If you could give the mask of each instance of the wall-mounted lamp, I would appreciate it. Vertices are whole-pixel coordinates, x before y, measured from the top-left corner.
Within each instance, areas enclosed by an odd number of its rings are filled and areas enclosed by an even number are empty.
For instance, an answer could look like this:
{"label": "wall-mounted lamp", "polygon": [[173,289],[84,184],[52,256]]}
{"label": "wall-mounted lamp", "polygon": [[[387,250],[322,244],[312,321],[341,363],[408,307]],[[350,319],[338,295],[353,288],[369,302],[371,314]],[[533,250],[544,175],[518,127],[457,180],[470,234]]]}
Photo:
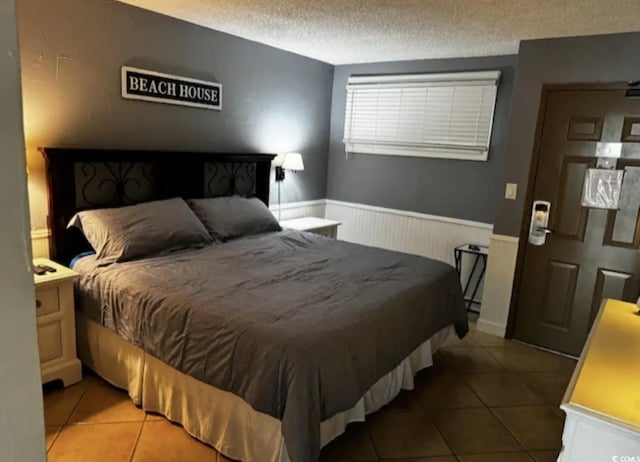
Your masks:
{"label": "wall-mounted lamp", "polygon": [[304,171],[304,165],[301,153],[284,153],[278,155],[274,161],[275,169],[275,180],[278,184],[278,220],[282,219],[281,218],[281,184],[285,177],[285,170],[296,171]]}

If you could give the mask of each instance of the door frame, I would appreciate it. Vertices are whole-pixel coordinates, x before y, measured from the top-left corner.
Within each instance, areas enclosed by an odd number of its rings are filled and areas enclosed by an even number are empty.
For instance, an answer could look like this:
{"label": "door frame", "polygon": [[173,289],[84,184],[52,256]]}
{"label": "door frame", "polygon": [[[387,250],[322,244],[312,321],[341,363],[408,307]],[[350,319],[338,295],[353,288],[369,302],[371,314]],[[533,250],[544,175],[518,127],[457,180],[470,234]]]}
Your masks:
{"label": "door frame", "polygon": [[513,338],[517,315],[519,294],[524,273],[524,265],[527,246],[530,217],[534,199],[534,189],[538,171],[542,137],[542,133],[549,94],[555,91],[565,91],[569,90],[580,91],[625,90],[629,88],[628,82],[615,82],[613,83],[581,83],[559,84],[543,84],[541,92],[533,147],[524,204],[524,210],[521,219],[518,248],[507,323],[505,334],[505,338]]}

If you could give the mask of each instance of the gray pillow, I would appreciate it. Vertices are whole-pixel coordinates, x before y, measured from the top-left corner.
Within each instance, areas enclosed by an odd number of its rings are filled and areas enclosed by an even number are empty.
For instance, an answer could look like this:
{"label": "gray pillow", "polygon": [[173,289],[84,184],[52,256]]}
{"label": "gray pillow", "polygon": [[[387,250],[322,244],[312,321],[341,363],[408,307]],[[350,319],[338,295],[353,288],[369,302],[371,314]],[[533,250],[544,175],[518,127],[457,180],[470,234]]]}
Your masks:
{"label": "gray pillow", "polygon": [[81,230],[96,252],[98,259],[103,263],[121,262],[165,251],[201,246],[212,243],[213,239],[183,199],[176,198],[167,200],[150,202],[118,208],[89,210],[77,213],[71,220],[68,227],[75,227]]}
{"label": "gray pillow", "polygon": [[213,237],[224,240],[250,235],[281,230],[279,223],[263,202],[256,198],[245,198],[237,196],[203,199],[194,199],[188,201],[197,216],[202,222]]}

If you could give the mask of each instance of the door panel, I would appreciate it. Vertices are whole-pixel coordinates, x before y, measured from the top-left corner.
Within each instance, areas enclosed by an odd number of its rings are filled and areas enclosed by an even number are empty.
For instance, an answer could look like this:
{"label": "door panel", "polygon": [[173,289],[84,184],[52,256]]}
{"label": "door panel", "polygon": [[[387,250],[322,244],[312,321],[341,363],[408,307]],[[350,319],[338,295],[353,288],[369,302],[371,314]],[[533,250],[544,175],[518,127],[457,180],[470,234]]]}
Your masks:
{"label": "door panel", "polygon": [[579,266],[575,264],[550,260],[544,277],[546,278],[542,304],[543,310],[541,321],[552,328],[568,331],[573,307],[579,271]]}
{"label": "door panel", "polygon": [[560,177],[559,192],[553,212],[556,218],[554,232],[567,238],[583,241],[588,217],[588,209],[575,206],[581,201],[583,182],[587,169],[595,166],[595,159],[591,159],[582,157],[564,156],[562,164],[562,168]]}
{"label": "door panel", "polygon": [[604,241],[604,245],[624,247],[638,249],[640,245],[640,233],[638,215],[640,211],[640,194],[635,193],[640,190],[640,161],[632,159],[623,159],[618,162],[618,168],[622,168],[625,171],[622,185],[619,208],[618,210],[609,211],[607,219],[607,224]]}
{"label": "door panel", "polygon": [[[522,278],[518,295],[514,337],[523,341],[570,354],[579,355],[602,299],[613,298],[634,301],[639,296],[640,250],[640,100],[625,98],[624,90],[554,90],[546,93],[546,102],[532,199],[552,202],[549,227],[552,231],[542,247],[526,243]],[[588,168],[597,168],[602,162],[595,156],[598,142],[623,142],[621,157],[615,161],[615,168],[625,170],[619,210],[609,210],[582,207],[581,202],[585,174]]]}
{"label": "door panel", "polygon": [[606,298],[621,299],[628,299],[632,290],[633,274],[615,271],[602,268],[598,268],[591,310],[591,322],[594,321],[602,299]]}

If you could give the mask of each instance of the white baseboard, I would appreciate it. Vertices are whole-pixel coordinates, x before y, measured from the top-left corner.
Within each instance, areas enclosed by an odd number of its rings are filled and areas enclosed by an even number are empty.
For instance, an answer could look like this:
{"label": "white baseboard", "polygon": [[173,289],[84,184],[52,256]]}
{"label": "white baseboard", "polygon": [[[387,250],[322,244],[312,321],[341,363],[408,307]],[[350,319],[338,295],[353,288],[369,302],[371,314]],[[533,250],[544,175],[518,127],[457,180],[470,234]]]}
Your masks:
{"label": "white baseboard", "polygon": [[501,324],[490,321],[480,318],[476,321],[476,327],[478,331],[492,335],[498,336],[500,337],[504,337],[506,332],[506,325]]}

